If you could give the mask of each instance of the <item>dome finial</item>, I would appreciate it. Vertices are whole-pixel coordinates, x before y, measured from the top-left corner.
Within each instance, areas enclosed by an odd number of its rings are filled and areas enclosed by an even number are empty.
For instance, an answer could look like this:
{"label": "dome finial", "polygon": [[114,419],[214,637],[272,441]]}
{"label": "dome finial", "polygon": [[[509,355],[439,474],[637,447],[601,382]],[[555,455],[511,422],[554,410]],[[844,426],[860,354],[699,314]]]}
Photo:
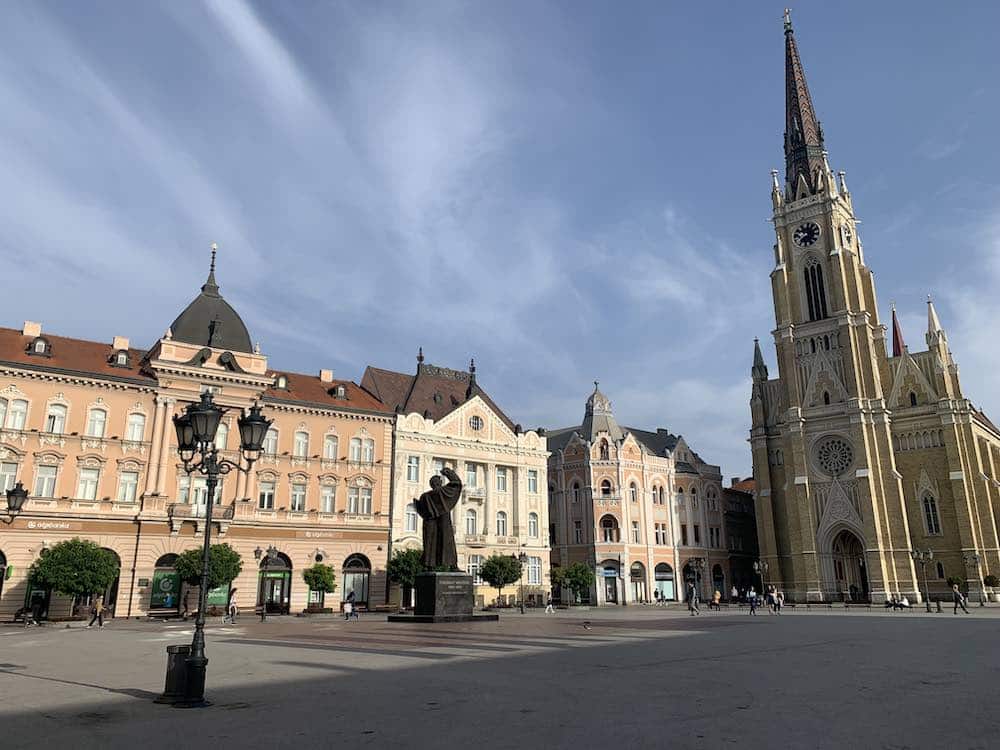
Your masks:
{"label": "dome finial", "polygon": [[792,25],[790,17],[790,8],[785,8],[783,17],[784,29],[787,33],[788,32],[792,31]]}
{"label": "dome finial", "polygon": [[215,269],[217,249],[217,243],[211,243],[211,252],[210,271],[207,279],[202,288],[202,292],[215,295],[218,295],[219,289],[215,277]]}

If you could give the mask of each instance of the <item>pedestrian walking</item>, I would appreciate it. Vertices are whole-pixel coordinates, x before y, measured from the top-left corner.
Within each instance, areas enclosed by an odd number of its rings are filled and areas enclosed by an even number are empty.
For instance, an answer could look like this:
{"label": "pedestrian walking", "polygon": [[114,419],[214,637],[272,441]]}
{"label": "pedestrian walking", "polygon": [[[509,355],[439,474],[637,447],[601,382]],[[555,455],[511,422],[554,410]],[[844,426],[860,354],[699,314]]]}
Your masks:
{"label": "pedestrian walking", "polygon": [[965,599],[957,584],[953,584],[952,588],[953,592],[953,599],[954,607],[953,614],[957,615],[958,609],[960,606],[965,614],[970,614],[966,606]]}
{"label": "pedestrian walking", "polygon": [[190,591],[186,591],[183,597],[183,606],[182,619],[187,620],[189,616],[189,599]]}
{"label": "pedestrian walking", "polygon": [[747,597],[749,605],[749,614],[756,616],[757,602],[757,598],[756,591],[751,587],[747,593]]}
{"label": "pedestrian walking", "polygon": [[687,595],[688,607],[690,615],[693,616],[701,613],[698,604],[698,595],[697,590],[693,582],[689,582],[687,586]]}
{"label": "pedestrian walking", "polygon": [[235,602],[236,589],[231,589],[226,610],[226,614],[223,619],[224,623],[228,622],[231,624],[235,624],[238,612],[238,608]]}
{"label": "pedestrian walking", "polygon": [[547,602],[545,610],[545,614],[555,613],[552,596],[550,594],[547,598]]}
{"label": "pedestrian walking", "polygon": [[104,605],[102,596],[98,596],[92,605],[91,610],[92,617],[89,623],[86,627],[88,628],[92,627],[95,621],[97,621],[100,629],[104,627],[103,618]]}
{"label": "pedestrian walking", "polygon": [[784,596],[782,591],[778,591],[775,595],[775,610],[776,614],[781,614],[781,610],[784,603]]}
{"label": "pedestrian walking", "polygon": [[266,622],[266,603],[262,602],[257,608],[258,613],[260,617],[260,622]]}
{"label": "pedestrian walking", "polygon": [[346,597],[344,604],[344,617],[345,621],[349,621],[354,613],[356,596],[353,590],[351,590]]}
{"label": "pedestrian walking", "polygon": [[730,596],[731,598],[731,602],[737,602],[739,599],[739,592],[735,584],[732,588]]}

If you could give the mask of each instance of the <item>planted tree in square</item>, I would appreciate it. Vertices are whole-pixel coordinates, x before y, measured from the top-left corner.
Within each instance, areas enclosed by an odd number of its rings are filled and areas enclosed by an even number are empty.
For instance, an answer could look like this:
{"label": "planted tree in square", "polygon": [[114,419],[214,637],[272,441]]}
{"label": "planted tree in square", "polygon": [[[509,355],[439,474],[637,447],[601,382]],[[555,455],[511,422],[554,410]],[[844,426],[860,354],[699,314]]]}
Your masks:
{"label": "planted tree in square", "polygon": [[[238,577],[242,570],[242,561],[240,555],[227,543],[210,545],[208,588],[212,589],[229,584]],[[180,554],[175,563],[175,568],[181,579],[186,583],[192,586],[200,586],[203,550],[199,548],[192,548]]]}
{"label": "planted tree in square", "polygon": [[503,587],[520,581],[522,573],[522,564],[515,556],[494,555],[487,558],[480,566],[479,576],[491,586],[498,590],[498,600],[501,595]]}
{"label": "planted tree in square", "polygon": [[416,575],[425,570],[422,558],[424,552],[418,548],[416,549],[396,549],[392,557],[387,564],[387,575],[389,580],[400,585],[402,589],[402,601],[405,603],[410,601],[410,593],[415,585]]}
{"label": "planted tree in square", "polygon": [[311,567],[304,569],[302,573],[303,579],[311,592],[319,592],[320,596],[319,607],[323,607],[326,594],[334,592],[337,587],[336,579],[334,570],[332,566],[317,563]]}
{"label": "planted tree in square", "polygon": [[119,563],[114,553],[101,547],[93,541],[75,538],[60,542],[45,550],[29,569],[29,580],[35,585],[73,597],[74,609],[77,597],[86,597],[106,590],[119,575]]}
{"label": "planted tree in square", "polygon": [[596,577],[593,569],[584,563],[576,562],[564,568],[553,568],[551,572],[551,581],[563,588],[567,588],[574,593],[574,601],[579,601],[595,582]]}

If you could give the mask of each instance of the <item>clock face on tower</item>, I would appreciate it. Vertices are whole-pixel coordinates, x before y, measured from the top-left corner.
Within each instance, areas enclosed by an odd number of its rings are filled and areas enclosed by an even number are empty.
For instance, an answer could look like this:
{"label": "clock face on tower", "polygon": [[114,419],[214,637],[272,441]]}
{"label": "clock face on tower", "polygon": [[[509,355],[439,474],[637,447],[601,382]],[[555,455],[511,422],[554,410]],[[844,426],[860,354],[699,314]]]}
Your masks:
{"label": "clock face on tower", "polygon": [[809,247],[816,243],[820,235],[820,227],[814,222],[807,222],[802,224],[794,231],[793,238],[794,243],[800,247]]}

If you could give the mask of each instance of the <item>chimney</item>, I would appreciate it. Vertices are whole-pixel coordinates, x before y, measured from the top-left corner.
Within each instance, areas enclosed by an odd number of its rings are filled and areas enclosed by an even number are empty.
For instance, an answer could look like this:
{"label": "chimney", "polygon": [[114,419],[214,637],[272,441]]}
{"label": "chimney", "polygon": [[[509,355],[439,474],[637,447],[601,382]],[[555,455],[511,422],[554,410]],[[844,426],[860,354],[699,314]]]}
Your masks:
{"label": "chimney", "polygon": [[117,351],[122,350],[129,350],[129,339],[125,337],[118,336],[114,336],[113,339],[112,346],[113,350]]}
{"label": "chimney", "polygon": [[320,380],[325,383],[329,383],[333,382],[333,371],[329,369],[321,369],[319,375]]}
{"label": "chimney", "polygon": [[35,338],[41,335],[42,327],[40,323],[32,321],[24,321],[22,332],[23,336]]}
{"label": "chimney", "polygon": [[732,477],[731,480],[731,487],[733,487],[741,481],[740,477]]}

